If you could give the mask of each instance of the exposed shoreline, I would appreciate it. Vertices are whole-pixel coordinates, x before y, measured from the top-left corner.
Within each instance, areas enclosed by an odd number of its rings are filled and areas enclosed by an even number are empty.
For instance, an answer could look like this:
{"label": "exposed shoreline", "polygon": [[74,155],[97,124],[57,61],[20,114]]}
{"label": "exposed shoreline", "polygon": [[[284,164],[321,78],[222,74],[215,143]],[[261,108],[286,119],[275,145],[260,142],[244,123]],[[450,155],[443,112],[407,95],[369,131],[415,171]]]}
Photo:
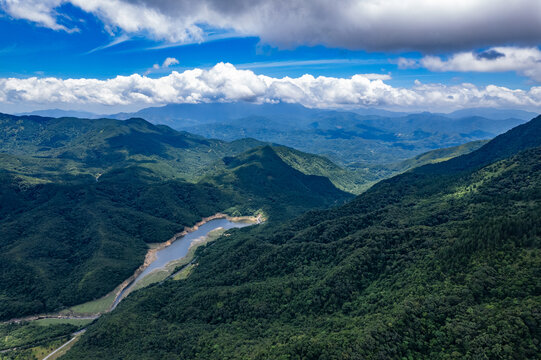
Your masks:
{"label": "exposed shoreline", "polygon": [[135,271],[133,275],[120,284],[120,286],[115,289],[116,292],[114,300],[107,312],[111,311],[114,308],[118,298],[123,292],[152,262],[156,260],[156,256],[157,252],[169,246],[180,238],[199,229],[199,227],[213,220],[220,219],[225,219],[234,222],[238,222],[259,223],[263,220],[261,215],[255,216],[247,216],[233,217],[223,213],[217,213],[211,216],[206,217],[191,227],[186,227],[183,231],[176,234],[171,238],[165,242],[159,243],[154,247],[148,250],[145,256],[145,259],[142,265]]}
{"label": "exposed shoreline", "polygon": [[211,216],[203,218],[193,226],[184,228],[184,230],[176,234],[167,241],[160,243],[148,250],[143,263],[129,278],[125,280],[112,291],[108,293],[99,299],[110,296],[113,292],[115,295],[113,302],[105,312],[102,312],[74,315],[62,313],[70,308],[62,310],[58,313],[52,314],[44,314],[32,315],[20,318],[14,318],[0,323],[13,323],[51,318],[52,319],[96,319],[104,313],[110,312],[114,307],[120,294],[156,259],[157,252],[169,246],[180,238],[199,229],[199,227],[213,220],[220,219],[226,219],[233,222],[244,222],[258,224],[264,221],[261,214],[254,216],[240,216],[235,217],[222,213],[217,213]]}

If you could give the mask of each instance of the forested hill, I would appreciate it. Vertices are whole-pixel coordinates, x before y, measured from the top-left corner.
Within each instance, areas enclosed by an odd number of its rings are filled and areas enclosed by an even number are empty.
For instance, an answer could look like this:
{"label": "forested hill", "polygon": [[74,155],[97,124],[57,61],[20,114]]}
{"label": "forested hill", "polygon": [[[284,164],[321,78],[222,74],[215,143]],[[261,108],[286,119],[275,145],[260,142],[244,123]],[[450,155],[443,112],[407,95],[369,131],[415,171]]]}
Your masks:
{"label": "forested hill", "polygon": [[[299,213],[306,209],[325,207],[342,204],[354,196],[336,188],[327,177],[308,175],[290,166],[278,155],[276,149],[268,145],[263,147],[259,147],[234,157],[226,157],[222,160],[222,164],[216,164],[215,169],[199,181],[203,184],[209,184],[232,191],[240,192],[246,200],[243,206],[249,209],[263,206],[266,213],[272,215],[274,219],[285,219],[288,215]],[[283,153],[281,157],[288,158],[287,154]]]}
{"label": "forested hill", "polygon": [[[154,125],[142,119],[135,118],[124,121],[108,119],[48,118],[33,116],[17,116],[0,114],[0,152],[16,156],[30,156],[45,159],[54,166],[63,167],[63,174],[79,175],[84,174],[95,175],[109,170],[134,166],[146,167],[162,178],[178,178],[194,180],[201,176],[205,168],[225,156],[235,155],[264,144],[254,139],[246,139],[230,142],[208,139],[188,133],[176,131],[164,125]],[[45,170],[38,174],[39,178],[56,175]],[[59,181],[58,176],[53,179]]]}
{"label": "forested hill", "polygon": [[516,127],[503,134],[496,137],[478,150],[452,159],[446,163],[426,166],[417,169],[417,172],[440,172],[459,171],[464,170],[466,171],[481,167],[495,161],[508,157],[521,151],[527,149],[541,146],[541,115],[526,123]]}
{"label": "forested hill", "polygon": [[509,132],[462,159],[428,166],[381,182],[346,205],[326,211],[314,211],[289,222],[268,224],[240,231],[198,251],[198,266],[187,280],[166,282],[132,294],[112,313],[99,319],[67,355],[65,359],[149,358],[202,359],[217,358],[246,359],[537,359],[540,352],[541,324],[541,146],[541,122],[539,118]]}

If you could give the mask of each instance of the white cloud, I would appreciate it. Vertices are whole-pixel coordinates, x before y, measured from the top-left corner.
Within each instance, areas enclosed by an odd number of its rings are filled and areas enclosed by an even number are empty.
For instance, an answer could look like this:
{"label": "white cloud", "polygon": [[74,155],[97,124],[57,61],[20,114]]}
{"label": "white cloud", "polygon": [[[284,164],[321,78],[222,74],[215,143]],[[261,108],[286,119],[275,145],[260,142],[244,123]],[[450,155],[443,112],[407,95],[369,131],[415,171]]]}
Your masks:
{"label": "white cloud", "polygon": [[55,30],[60,30],[69,31],[71,30],[57,22],[57,13],[53,10],[62,3],[62,0],[0,0],[0,6],[9,14],[13,17],[19,19],[25,19]]}
{"label": "white cloud", "polygon": [[398,57],[397,64],[399,69],[412,69],[419,68],[420,66],[419,61],[415,59],[411,59],[400,57],[399,59]]}
{"label": "white cloud", "polygon": [[448,59],[444,60],[439,57],[431,56],[424,57],[420,62],[421,65],[431,71],[447,71],[470,72],[502,72],[513,71],[525,76],[529,77],[536,81],[541,82],[541,51],[537,48],[499,47],[495,47],[481,53],[463,52],[453,55]]}
{"label": "white cloud", "polygon": [[421,59],[413,59],[399,58],[398,63],[398,67],[402,69],[423,67],[431,71],[440,72],[505,72],[512,71],[532,79],[537,82],[541,82],[541,51],[535,47],[526,48],[514,47],[493,47],[482,52],[462,52],[454,54],[446,59],[436,56],[426,56]]}
{"label": "white cloud", "polygon": [[68,29],[57,21],[60,17],[56,12],[62,4],[69,3],[100,18],[108,28],[119,29],[128,33],[143,33],[153,38],[182,43],[203,41],[207,35],[204,29],[221,30],[235,34],[259,36],[265,42],[284,47],[292,47],[302,44],[377,50],[418,50],[463,49],[512,43],[537,45],[541,36],[541,2],[537,0],[447,0],[430,1],[426,0],[308,0],[230,0],[67,0],[0,0],[0,6],[12,17],[26,19],[57,30]]}
{"label": "white cloud", "polygon": [[158,64],[154,64],[151,69],[148,69],[144,74],[144,75],[148,75],[154,71],[163,70],[169,68],[170,66],[179,64],[179,63],[178,59],[171,57],[167,57],[164,61],[161,66]]}
{"label": "white cloud", "polygon": [[276,102],[298,103],[309,107],[324,108],[343,108],[363,106],[373,106],[397,109],[444,111],[467,107],[510,107],[534,110],[541,108],[541,87],[533,87],[528,90],[512,89],[493,85],[478,87],[472,84],[449,86],[438,84],[426,84],[416,81],[412,88],[393,87],[374,76],[356,75],[350,78],[340,78],[306,75],[296,78],[275,78],[256,74],[249,70],[240,70],[230,64],[220,63],[207,70],[197,69],[187,70],[181,73],[174,71],[169,75],[154,79],[136,74],[129,76],[119,76],[109,80],[87,79],[29,78],[25,79],[9,78],[0,78],[0,102],[3,106],[17,104],[69,104],[77,106],[116,105],[153,105],[171,103],[224,102],[247,101],[259,103]]}
{"label": "white cloud", "polygon": [[175,65],[179,64],[179,62],[176,58],[170,57],[169,57],[165,59],[162,65],[162,68],[167,68],[171,66],[171,65]]}

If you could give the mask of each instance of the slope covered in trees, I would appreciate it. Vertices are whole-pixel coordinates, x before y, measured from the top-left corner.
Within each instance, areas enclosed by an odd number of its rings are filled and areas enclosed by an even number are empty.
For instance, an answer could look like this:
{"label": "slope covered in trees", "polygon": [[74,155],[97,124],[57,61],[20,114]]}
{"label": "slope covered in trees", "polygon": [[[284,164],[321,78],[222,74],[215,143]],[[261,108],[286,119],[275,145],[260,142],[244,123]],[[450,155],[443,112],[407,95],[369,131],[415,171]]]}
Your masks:
{"label": "slope covered in trees", "polygon": [[131,119],[124,121],[108,119],[46,118],[35,116],[16,116],[0,114],[0,152],[17,156],[32,156],[51,163],[65,165],[60,173],[37,174],[38,178],[56,175],[53,180],[58,181],[60,176],[86,174],[94,176],[109,170],[135,166],[145,167],[163,178],[178,178],[194,181],[200,176],[206,167],[226,156],[239,154],[263,143],[252,139],[246,139],[230,142],[207,139],[189,133],[176,131],[164,125],[153,125],[142,119]]}
{"label": "slope covered in trees", "polygon": [[137,359],[205,359],[212,358],[245,359],[380,359],[384,358],[425,359],[536,359],[540,351],[541,325],[541,217],[541,121],[540,117],[499,137],[473,153],[442,163],[426,166],[381,182],[346,205],[323,211],[313,211],[291,221],[238,230],[197,252],[198,266],[185,281],[171,281],[134,293],[113,312],[99,319],[67,355],[66,359],[132,358]]}

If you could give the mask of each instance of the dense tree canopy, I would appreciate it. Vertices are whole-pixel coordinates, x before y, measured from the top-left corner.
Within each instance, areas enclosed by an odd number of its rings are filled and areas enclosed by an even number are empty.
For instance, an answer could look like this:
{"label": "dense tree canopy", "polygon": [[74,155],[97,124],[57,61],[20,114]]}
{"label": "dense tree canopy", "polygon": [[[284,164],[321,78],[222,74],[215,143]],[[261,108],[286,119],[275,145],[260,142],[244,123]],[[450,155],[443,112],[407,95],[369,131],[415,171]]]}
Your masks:
{"label": "dense tree canopy", "polygon": [[313,211],[289,222],[273,222],[254,228],[241,229],[198,251],[198,266],[185,281],[169,281],[134,293],[113,312],[99,319],[67,355],[67,359],[133,358],[138,359],[244,359],[384,359],[534,359],[539,357],[541,333],[541,148],[541,117],[498,138],[479,150],[446,163],[427,166],[380,183],[348,204],[327,211]]}

